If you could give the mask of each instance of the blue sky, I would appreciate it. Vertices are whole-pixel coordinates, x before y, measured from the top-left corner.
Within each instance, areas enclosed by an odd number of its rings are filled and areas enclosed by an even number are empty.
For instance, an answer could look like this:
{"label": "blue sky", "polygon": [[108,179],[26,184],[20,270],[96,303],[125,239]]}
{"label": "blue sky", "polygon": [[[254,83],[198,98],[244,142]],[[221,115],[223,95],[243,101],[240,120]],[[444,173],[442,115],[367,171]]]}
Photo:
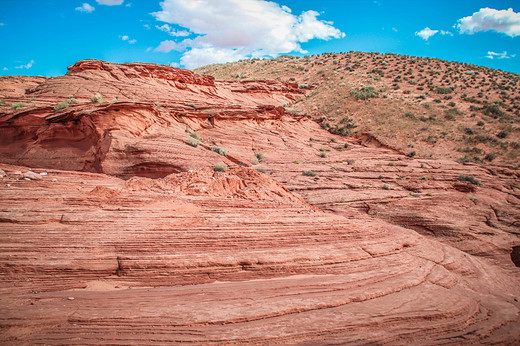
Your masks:
{"label": "blue sky", "polygon": [[280,0],[273,2],[260,0],[43,0],[0,0],[0,38],[4,48],[0,58],[0,75],[32,75],[55,76],[66,73],[66,67],[79,60],[91,58],[115,62],[149,62],[191,68],[204,64],[222,62],[252,57],[272,57],[284,54],[302,55],[332,52],[362,51],[426,56],[487,66],[513,72],[520,73],[520,1],[440,0],[432,1],[350,0]]}

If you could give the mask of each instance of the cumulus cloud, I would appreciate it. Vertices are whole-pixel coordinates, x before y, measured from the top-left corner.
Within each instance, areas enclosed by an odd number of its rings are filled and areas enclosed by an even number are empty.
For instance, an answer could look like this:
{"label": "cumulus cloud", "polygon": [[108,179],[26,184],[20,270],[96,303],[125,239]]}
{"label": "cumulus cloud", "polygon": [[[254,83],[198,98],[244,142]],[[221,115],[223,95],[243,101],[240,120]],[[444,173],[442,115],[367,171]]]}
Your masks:
{"label": "cumulus cloud", "polygon": [[486,58],[492,59],[492,60],[496,58],[501,59],[508,59],[516,57],[516,54],[508,55],[507,51],[505,51],[501,53],[497,53],[492,51],[488,51],[488,56],[487,54]]}
{"label": "cumulus cloud", "polygon": [[438,30],[433,30],[428,27],[425,28],[420,31],[416,32],[415,31],[415,35],[420,37],[426,41],[431,37],[438,33],[440,31]]}
{"label": "cumulus cloud", "polygon": [[29,63],[20,65],[19,66],[15,66],[15,69],[29,69],[33,66],[34,62],[34,60],[31,60]]}
{"label": "cumulus cloud", "polygon": [[76,9],[74,10],[81,12],[90,13],[94,11],[95,9],[94,7],[87,3],[83,3],[82,6],[74,8]]}
{"label": "cumulus cloud", "polygon": [[156,25],[155,27],[160,30],[167,33],[172,36],[181,37],[189,36],[190,34],[188,31],[184,30],[177,31],[167,24],[165,24],[161,26]]}
{"label": "cumulus cloud", "polygon": [[98,4],[103,5],[113,6],[114,5],[120,5],[122,4],[124,0],[96,0]]}
{"label": "cumulus cloud", "polygon": [[512,8],[505,10],[498,10],[486,7],[487,8],[482,8],[477,12],[473,13],[473,15],[459,19],[456,26],[461,34],[472,34],[476,32],[486,31],[490,31],[490,30],[505,34],[511,37],[515,37],[520,35],[520,13],[515,13]]}
{"label": "cumulus cloud", "polygon": [[280,5],[274,2],[262,0],[199,0],[195,1],[179,0],[164,0],[161,4],[162,11],[153,13],[157,20],[185,28],[197,37],[190,39],[186,39],[178,44],[170,40],[161,42],[156,51],[167,52],[173,50],[187,49],[181,59],[181,63],[188,68],[192,68],[207,64],[234,61],[250,57],[257,57],[276,56],[280,54],[294,52],[305,52],[300,45],[312,39],[328,40],[346,36],[340,30],[334,27],[332,23],[317,19],[320,14],[314,10],[306,11],[298,15],[292,14],[289,7]]}
{"label": "cumulus cloud", "polygon": [[453,36],[453,33],[449,31],[440,30],[440,34],[444,36],[448,35],[449,36]]}

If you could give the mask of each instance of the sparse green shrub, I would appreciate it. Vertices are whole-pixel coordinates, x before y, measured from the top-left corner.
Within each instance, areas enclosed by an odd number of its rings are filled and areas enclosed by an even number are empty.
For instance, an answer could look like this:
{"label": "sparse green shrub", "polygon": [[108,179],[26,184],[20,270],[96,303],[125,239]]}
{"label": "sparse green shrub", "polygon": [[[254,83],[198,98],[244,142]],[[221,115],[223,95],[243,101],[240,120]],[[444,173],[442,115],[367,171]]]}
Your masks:
{"label": "sparse green shrub", "polygon": [[259,164],[259,161],[255,156],[251,161],[252,164],[255,165]]}
{"label": "sparse green shrub", "polygon": [[462,113],[456,108],[451,108],[445,111],[445,118],[448,120],[455,120],[456,115],[461,115]]}
{"label": "sparse green shrub", "polygon": [[70,105],[68,101],[61,101],[63,102],[59,102],[54,108],[55,111],[58,111],[59,110],[68,108]]}
{"label": "sparse green shrub", "polygon": [[197,147],[200,141],[201,140],[192,137],[188,137],[187,141],[185,142],[189,145],[193,147]]}
{"label": "sparse green shrub", "polygon": [[370,86],[365,86],[367,87],[363,87],[360,89],[355,89],[351,91],[351,95],[355,97],[358,100],[366,100],[370,98],[375,98],[379,97],[379,93],[374,87]]}
{"label": "sparse green shrub", "polygon": [[100,94],[98,93],[96,94],[90,98],[90,101],[94,103],[103,103],[104,101],[104,100]]}
{"label": "sparse green shrub", "polygon": [[226,150],[219,147],[210,147],[210,150],[219,154],[223,156],[227,156],[227,152]]}
{"label": "sparse green shrub", "polygon": [[415,156],[416,154],[416,152],[414,151],[411,152],[406,155],[411,158]]}
{"label": "sparse green shrub", "polygon": [[452,88],[444,87],[436,87],[436,90],[435,88],[436,93],[441,94],[448,94],[452,92],[453,90]]}
{"label": "sparse green shrub", "polygon": [[494,104],[483,106],[482,110],[485,115],[491,116],[496,119],[503,116],[504,114],[502,110],[500,108],[500,104],[496,103],[492,103]]}
{"label": "sparse green shrub", "polygon": [[313,171],[302,171],[302,175],[304,176],[308,176],[315,177],[317,174]]}
{"label": "sparse green shrub", "polygon": [[265,159],[262,153],[256,153],[255,156],[258,161],[258,162],[262,162],[266,160]]}
{"label": "sparse green shrub", "polygon": [[25,107],[26,104],[22,102],[18,102],[11,105],[12,110],[13,109],[18,110],[24,107]]}
{"label": "sparse green shrub", "polygon": [[228,166],[224,163],[219,163],[215,165],[213,169],[215,170],[213,171],[220,172],[226,171],[228,170]]}
{"label": "sparse green shrub", "polygon": [[190,135],[190,137],[199,141],[200,141],[200,138],[196,132],[191,132]]}
{"label": "sparse green shrub", "polygon": [[354,165],[355,161],[351,159],[348,159],[347,162],[348,165]]}
{"label": "sparse green shrub", "polygon": [[497,137],[503,139],[507,137],[508,136],[508,132],[506,131],[500,131],[497,135]]}
{"label": "sparse green shrub", "polygon": [[389,184],[384,184],[382,188],[385,190],[390,190],[391,188]]}
{"label": "sparse green shrub", "polygon": [[475,185],[482,185],[482,183],[478,180],[477,180],[472,176],[460,175],[458,178],[459,181],[466,181],[471,183]]}
{"label": "sparse green shrub", "polygon": [[496,158],[496,155],[492,153],[490,153],[486,155],[484,159],[491,162],[492,161]]}
{"label": "sparse green shrub", "polygon": [[256,170],[260,172],[265,174],[266,173],[265,169],[259,167],[254,169],[256,169]]}

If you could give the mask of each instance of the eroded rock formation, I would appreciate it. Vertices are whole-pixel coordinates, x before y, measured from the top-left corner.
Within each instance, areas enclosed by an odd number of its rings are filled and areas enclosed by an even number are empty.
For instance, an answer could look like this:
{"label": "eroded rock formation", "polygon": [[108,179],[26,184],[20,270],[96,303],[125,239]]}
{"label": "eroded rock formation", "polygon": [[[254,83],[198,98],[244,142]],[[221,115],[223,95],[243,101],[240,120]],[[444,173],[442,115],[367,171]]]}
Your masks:
{"label": "eroded rock formation", "polygon": [[[286,112],[280,105],[303,95],[296,86],[270,81],[221,82],[186,71],[150,64],[113,64],[91,60],[76,63],[66,75],[26,87],[33,102],[19,110],[2,107],[0,155],[0,310],[1,340],[10,343],[50,344],[207,343],[514,343],[520,341],[518,273],[510,252],[519,242],[519,176],[514,169],[409,158],[389,148],[364,146],[360,140],[333,136],[305,117]],[[2,96],[12,102],[22,102],[27,96],[18,93]],[[224,162],[231,170],[214,173],[214,165]],[[65,108],[54,110],[57,103],[74,99]],[[105,101],[89,101],[98,93]]]}

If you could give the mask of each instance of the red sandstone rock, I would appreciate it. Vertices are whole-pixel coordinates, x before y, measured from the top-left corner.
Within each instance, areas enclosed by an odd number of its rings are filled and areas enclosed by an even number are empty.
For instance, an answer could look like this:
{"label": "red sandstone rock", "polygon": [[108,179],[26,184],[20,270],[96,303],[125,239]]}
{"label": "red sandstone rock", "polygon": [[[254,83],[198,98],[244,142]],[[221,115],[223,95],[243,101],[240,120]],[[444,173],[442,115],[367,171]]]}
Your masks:
{"label": "red sandstone rock", "polygon": [[[387,148],[329,134],[305,117],[287,113],[281,106],[301,91],[279,82],[220,82],[177,69],[149,64],[112,64],[92,60],[76,63],[66,76],[46,80],[30,92],[36,98],[31,108],[16,110],[1,108],[0,168],[6,175],[0,178],[0,339],[7,343],[84,344],[233,343],[516,343],[520,340],[518,270],[510,259],[511,248],[519,244],[520,196],[518,172],[509,169],[409,158]],[[475,191],[456,189],[459,175],[471,175],[483,183]],[[54,106],[72,95],[78,102],[55,112]],[[197,148],[186,144],[193,131],[201,138]],[[23,173],[31,170],[41,176],[40,180],[23,180]],[[93,103],[88,99],[96,93],[113,102]],[[225,163],[231,171],[213,172],[216,163]],[[301,171],[315,171],[316,177],[303,176]],[[225,148],[227,157],[210,149]],[[263,159],[254,166],[255,155]]]}

